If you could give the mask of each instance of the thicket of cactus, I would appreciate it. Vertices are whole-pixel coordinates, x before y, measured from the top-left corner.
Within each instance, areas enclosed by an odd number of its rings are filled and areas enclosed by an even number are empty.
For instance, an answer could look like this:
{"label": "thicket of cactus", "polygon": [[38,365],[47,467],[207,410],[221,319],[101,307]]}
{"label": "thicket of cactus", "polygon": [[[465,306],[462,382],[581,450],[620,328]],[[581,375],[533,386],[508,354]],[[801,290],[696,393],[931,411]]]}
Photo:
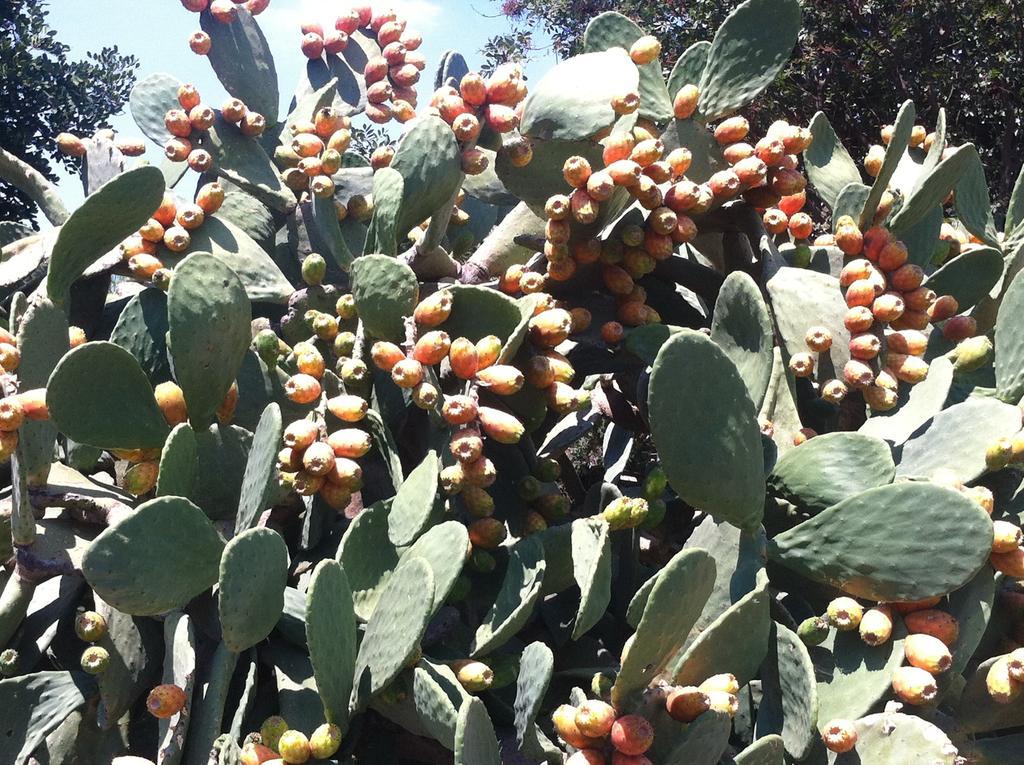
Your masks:
{"label": "thicket of cactus", "polygon": [[[692,46],[665,78],[657,40],[614,12],[589,23],[585,51],[528,85],[515,65],[481,78],[456,51],[441,60],[429,104],[417,104],[421,40],[393,13],[357,3],[330,30],[304,25],[300,49],[310,60],[289,114],[279,114],[275,66],[256,19],[267,1],[182,0],[203,27],[188,44],[208,60],[233,99],[214,110],[192,86],[163,73],[141,80],[130,99],[137,126],[169,156],[161,168],[126,161],[141,145],[106,133],[58,140],[81,160],[87,199],[72,213],[30,167],[5,154],[1,171],[34,194],[54,230],[5,244],[0,269],[9,324],[0,333],[0,444],[11,478],[0,521],[0,762],[302,763],[307,762],[499,764],[1015,763],[1024,751],[1024,559],[1020,526],[1024,494],[1024,190],[998,231],[977,152],[946,135],[942,110],[928,132],[907,102],[860,168],[821,113],[806,127],[777,122],[755,137],[741,111],[784,67],[800,29],[798,0],[746,0],[710,41]],[[400,142],[365,161],[351,150],[351,118],[404,122]],[[142,284],[128,299],[109,293],[112,275]]]}

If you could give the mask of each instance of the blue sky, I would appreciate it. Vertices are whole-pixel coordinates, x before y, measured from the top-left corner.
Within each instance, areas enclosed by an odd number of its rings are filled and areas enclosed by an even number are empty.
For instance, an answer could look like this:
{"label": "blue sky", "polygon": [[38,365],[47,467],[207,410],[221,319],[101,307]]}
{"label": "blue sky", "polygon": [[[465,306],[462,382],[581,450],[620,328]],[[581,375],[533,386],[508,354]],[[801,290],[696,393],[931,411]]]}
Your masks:
{"label": "blue sky", "polygon": [[[139,77],[163,71],[197,86],[205,102],[218,106],[227,96],[205,59],[189,51],[187,37],[199,28],[198,16],[185,10],[177,0],[50,0],[49,21],[61,41],[70,46],[74,57],[84,57],[86,52],[113,45],[140,60]],[[420,83],[421,104],[428,100],[434,72],[441,53],[451,48],[461,52],[472,67],[481,63],[479,51],[490,37],[509,30],[508,21],[499,14],[500,3],[489,0],[385,0],[380,7],[392,7],[408,22],[409,28],[419,30],[425,39],[421,50],[429,63]],[[306,61],[299,50],[300,24],[306,20],[317,20],[329,25],[345,5],[344,0],[271,0],[270,7],[257,18],[273,52],[281,90],[281,114],[285,112]],[[82,202],[82,188],[78,177],[61,176],[60,191],[71,210]],[[527,75],[537,77],[556,60],[550,51],[535,51]],[[114,128],[125,135],[142,137],[127,111],[113,119]],[[155,165],[162,157],[160,149],[152,144],[146,158]]]}

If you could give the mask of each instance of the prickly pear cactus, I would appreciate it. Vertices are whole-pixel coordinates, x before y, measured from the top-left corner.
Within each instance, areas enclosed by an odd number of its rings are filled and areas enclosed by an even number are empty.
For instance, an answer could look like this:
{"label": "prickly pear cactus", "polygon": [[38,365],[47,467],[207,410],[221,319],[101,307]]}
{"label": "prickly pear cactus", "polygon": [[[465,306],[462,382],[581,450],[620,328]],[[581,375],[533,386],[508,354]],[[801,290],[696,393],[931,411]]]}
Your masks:
{"label": "prickly pear cactus", "polygon": [[[272,52],[260,28],[270,0],[181,0],[197,26],[182,71],[141,78],[129,101],[139,132],[167,155],[159,170],[139,160],[144,142],[108,133],[56,136],[60,150],[80,159],[87,199],[70,213],[36,172],[14,162],[55,229],[38,236],[4,225],[5,317],[0,346],[0,479],[9,483],[0,510],[0,762],[307,763],[632,765],[1018,762],[1024,711],[1024,429],[1024,280],[1020,267],[1022,179],[1000,235],[977,150],[946,132],[945,117],[904,104],[862,161],[844,147],[824,112],[803,127],[780,119],[754,132],[743,111],[788,63],[801,30],[797,0],[746,0],[666,73],[659,39],[615,11],[590,20],[581,52],[527,84],[521,66],[508,62],[484,77],[453,50],[427,76],[422,37],[397,12],[363,2],[331,7],[330,24],[302,23],[298,50]],[[276,53],[306,60],[289,112],[280,114]],[[206,60],[230,97],[213,105],[187,79]],[[367,123],[385,126],[394,140],[367,151],[354,132]]]}

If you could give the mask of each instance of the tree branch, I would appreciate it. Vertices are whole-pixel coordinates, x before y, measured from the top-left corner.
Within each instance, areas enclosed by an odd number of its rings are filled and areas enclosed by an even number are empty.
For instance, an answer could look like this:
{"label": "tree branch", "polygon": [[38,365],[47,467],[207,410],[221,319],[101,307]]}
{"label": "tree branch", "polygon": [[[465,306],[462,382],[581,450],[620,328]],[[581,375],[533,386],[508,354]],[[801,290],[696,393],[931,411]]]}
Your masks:
{"label": "tree branch", "polygon": [[31,197],[52,225],[60,227],[70,216],[55,187],[38,171],[14,155],[0,148],[0,179],[7,181]]}

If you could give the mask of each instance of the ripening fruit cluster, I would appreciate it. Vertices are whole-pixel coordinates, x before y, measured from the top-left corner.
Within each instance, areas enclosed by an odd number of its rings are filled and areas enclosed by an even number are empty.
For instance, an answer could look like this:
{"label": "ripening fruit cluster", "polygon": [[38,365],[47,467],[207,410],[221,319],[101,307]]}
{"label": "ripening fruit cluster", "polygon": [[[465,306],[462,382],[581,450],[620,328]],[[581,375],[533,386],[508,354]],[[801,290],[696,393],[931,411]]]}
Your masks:
{"label": "ripening fruit cluster", "polygon": [[[840,274],[839,280],[848,308],[843,321],[851,336],[849,344],[850,359],[841,371],[841,378],[820,381],[820,395],[828,402],[839,405],[852,389],[860,390],[873,411],[887,411],[896,406],[898,383],[916,384],[926,379],[929,364],[923,358],[928,346],[928,336],[924,331],[932,324],[938,326],[946,340],[956,344],[973,337],[977,331],[977,322],[971,317],[957,314],[959,306],[951,295],[938,296],[923,284],[925,275],[922,268],[908,261],[908,248],[883,226],[874,226],[863,234],[851,216],[843,216],[836,222],[836,234],[823,243],[836,246],[849,258]],[[789,362],[790,371],[797,377],[811,377],[815,372],[815,354],[827,353],[833,341],[831,333],[825,327],[811,327],[804,338],[809,351],[794,353]]]}
{"label": "ripening fruit cluster", "polygon": [[308,737],[304,732],[289,728],[285,719],[279,716],[273,716],[266,719],[262,725],[258,735],[252,734],[247,737],[239,759],[241,765],[260,765],[264,763],[287,763],[291,765],[301,765],[311,760],[326,760],[334,756],[340,747],[342,740],[342,732],[338,726],[330,723],[325,723],[316,728]]}
{"label": "ripening fruit cluster", "polygon": [[[905,664],[894,671],[891,682],[894,693],[904,703],[921,706],[934,700],[938,692],[936,676],[949,670],[953,662],[951,650],[958,638],[960,626],[957,618],[940,608],[942,597],[912,602],[879,603],[865,609],[857,600],[843,596],[829,602],[824,616],[807,618],[799,627],[798,634],[805,643],[814,646],[824,641],[832,628],[844,632],[857,631],[862,641],[872,647],[884,645],[892,638],[895,620],[901,617],[908,633],[903,643]],[[836,752],[848,751],[856,743],[856,735],[847,721],[838,720],[823,728],[823,738],[827,747]]]}
{"label": "ripening fruit cluster", "polygon": [[[145,153],[146,145],[142,139],[120,138],[116,137],[114,131],[109,129],[97,131],[96,136],[112,141],[117,149],[126,157],[138,157]],[[59,151],[66,155],[78,158],[84,157],[88,149],[86,140],[67,132],[63,132],[57,135],[55,142]]]}
{"label": "ripening fruit cluster", "polygon": [[[210,17],[219,23],[230,24],[238,18],[238,8],[242,7],[255,17],[267,9],[271,0],[181,0],[181,4],[186,10],[195,13],[209,12]],[[199,55],[207,55],[212,47],[212,39],[206,31],[196,31],[189,37],[189,45],[193,52]]]}
{"label": "ripening fruit cluster", "polygon": [[[164,144],[164,155],[173,162],[187,162],[190,168],[199,173],[208,172],[213,166],[213,156],[203,147],[207,132],[215,123],[218,117],[217,111],[202,102],[199,91],[192,84],[184,84],[179,87],[177,97],[180,108],[168,110],[164,117],[165,128],[171,136]],[[223,121],[237,126],[243,135],[253,138],[260,136],[267,128],[264,115],[251,110],[238,98],[230,97],[222,104],[219,115]]]}
{"label": "ripening fruit cluster", "polygon": [[[478,175],[488,167],[488,157],[475,145],[484,127],[500,135],[509,134],[518,127],[521,117],[521,107],[527,92],[522,70],[518,64],[507,63],[500,66],[487,78],[476,72],[470,72],[463,76],[458,87],[444,86],[436,90],[432,96],[427,113],[437,116],[450,125],[460,148],[462,169],[467,175]],[[532,160],[533,152],[530,140],[523,136],[504,144],[500,150],[515,167],[523,167]]]}
{"label": "ripening fruit cluster", "polygon": [[312,419],[297,420],[286,427],[283,434],[283,446],[278,455],[278,464],[286,483],[302,497],[317,494],[333,509],[342,510],[348,505],[352,494],[362,487],[362,469],[356,461],[370,450],[373,443],[368,432],[356,426],[364,418],[368,408],[366,400],[354,394],[341,393],[326,400],[327,411],[344,425],[325,436],[320,423]]}
{"label": "ripening fruit cluster", "polygon": [[552,720],[556,734],[563,742],[579,751],[568,758],[565,765],[606,765],[610,762],[614,765],[650,765],[651,761],[644,755],[654,743],[654,728],[645,717],[635,714],[619,715],[611,705],[598,699],[589,699],[576,706],[564,703],[552,713]]}
{"label": "ripening fruit cluster", "polygon": [[[293,136],[290,144],[278,146],[274,155],[275,162],[282,171],[283,182],[292,190],[301,193],[308,191],[313,196],[324,199],[333,198],[335,187],[332,177],[341,168],[343,156],[351,144],[351,120],[332,106],[327,106],[316,111],[311,120],[289,122],[289,129]],[[347,217],[349,210],[337,202],[335,206],[339,221]]]}
{"label": "ripening fruit cluster", "polygon": [[[46,392],[44,388],[25,391],[0,398],[0,463],[6,462],[13,455],[19,440],[19,429],[26,420],[45,420],[49,418],[49,413],[46,403]],[[21,356],[16,337],[6,330],[0,327],[0,375],[14,375],[20,366]],[[79,343],[85,339],[81,328],[73,327],[69,335]]]}
{"label": "ripening fruit cluster", "polygon": [[[870,177],[875,178],[879,175],[885,156],[886,148],[891,142],[895,128],[893,124],[882,126],[880,135],[883,143],[870,146],[864,161],[865,170]],[[911,149],[920,148],[928,152],[937,136],[934,132],[929,133],[924,125],[913,125],[909,139],[909,145]]]}
{"label": "ripening fruit cluster", "polygon": [[426,64],[424,56],[417,52],[423,41],[419,33],[406,30],[407,22],[390,9],[374,11],[369,3],[351,3],[336,19],[333,29],[326,29],[319,23],[304,23],[301,27],[301,50],[308,59],[319,59],[325,55],[338,55],[348,47],[351,35],[360,30],[362,34],[375,39],[382,52],[368,60],[363,71],[367,89],[366,117],[374,123],[383,124],[393,119],[404,123],[414,117],[417,97],[415,87]]}
{"label": "ripening fruit cluster", "polygon": [[147,222],[134,234],[125,239],[119,247],[130,274],[137,279],[150,282],[165,291],[169,288],[172,272],[164,264],[161,254],[161,247],[175,255],[180,255],[190,248],[192,241],[192,233],[203,225],[207,217],[220,209],[225,197],[224,188],[217,182],[209,182],[199,189],[194,202],[182,203],[170,192],[166,192],[160,205]]}

